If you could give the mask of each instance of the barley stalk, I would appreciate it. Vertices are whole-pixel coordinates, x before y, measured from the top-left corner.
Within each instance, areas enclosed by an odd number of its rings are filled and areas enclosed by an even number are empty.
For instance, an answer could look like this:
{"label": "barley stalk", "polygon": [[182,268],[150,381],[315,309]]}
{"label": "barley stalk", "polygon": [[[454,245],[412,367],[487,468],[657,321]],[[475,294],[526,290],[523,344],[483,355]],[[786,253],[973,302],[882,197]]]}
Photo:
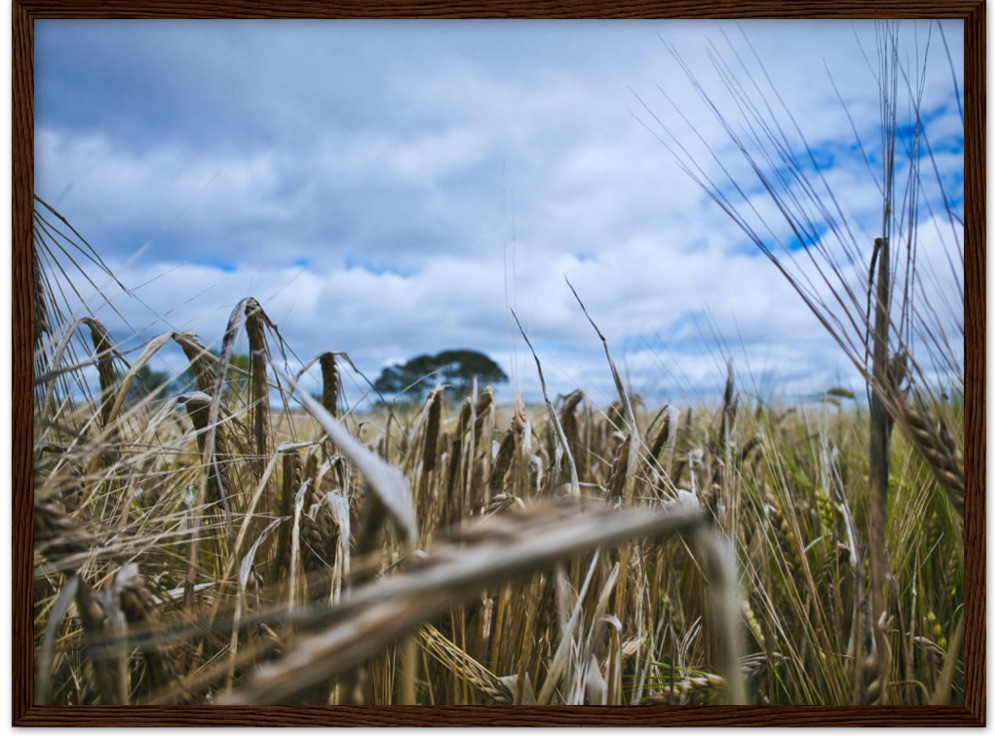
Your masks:
{"label": "barley stalk", "polygon": [[963,524],[964,500],[964,459],[953,438],[941,420],[933,419],[923,406],[916,406],[905,399],[899,399],[898,421],[929,466],[948,497],[951,507],[960,523]]}
{"label": "barley stalk", "polygon": [[517,523],[494,523],[492,516],[458,547],[439,550],[436,563],[372,586],[362,593],[357,592],[341,605],[354,613],[309,639],[281,662],[258,669],[253,679],[223,700],[227,704],[280,702],[303,687],[350,669],[395,639],[461,601],[473,596],[477,589],[530,573],[538,566],[544,566],[587,549],[647,534],[666,536],[695,529],[702,523],[699,515],[655,514],[644,512],[603,512],[576,516],[567,506],[556,505],[537,509]]}

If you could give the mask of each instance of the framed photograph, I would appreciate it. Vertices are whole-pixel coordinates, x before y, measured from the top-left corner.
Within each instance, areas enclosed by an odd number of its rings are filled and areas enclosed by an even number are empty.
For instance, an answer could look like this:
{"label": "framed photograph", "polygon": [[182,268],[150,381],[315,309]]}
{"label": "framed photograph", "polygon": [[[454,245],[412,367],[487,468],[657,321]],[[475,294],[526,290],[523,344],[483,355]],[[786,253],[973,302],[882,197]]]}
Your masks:
{"label": "framed photograph", "polygon": [[13,3],[13,726],[900,726],[985,724],[985,3],[638,3],[634,4],[192,2],[17,0]]}

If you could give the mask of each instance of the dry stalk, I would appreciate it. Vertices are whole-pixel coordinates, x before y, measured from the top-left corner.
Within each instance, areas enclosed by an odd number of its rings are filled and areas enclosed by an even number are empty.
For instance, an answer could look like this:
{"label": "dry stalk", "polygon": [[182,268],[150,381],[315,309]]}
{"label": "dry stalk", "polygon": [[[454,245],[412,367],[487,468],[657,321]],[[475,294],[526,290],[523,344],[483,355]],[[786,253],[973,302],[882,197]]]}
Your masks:
{"label": "dry stalk", "polygon": [[218,359],[207,350],[196,336],[191,333],[174,333],[174,340],[180,345],[183,350],[195,379],[197,391],[208,394],[212,391],[216,378],[214,364]]}
{"label": "dry stalk", "polygon": [[437,449],[441,423],[442,400],[444,388],[440,385],[429,395],[426,405],[427,418],[423,444],[422,461],[422,477],[424,478],[435,469],[436,460],[438,456]]}
{"label": "dry stalk", "polygon": [[269,389],[267,378],[268,353],[265,335],[265,326],[271,323],[256,300],[250,299],[246,306],[246,332],[248,336],[251,366],[250,379],[252,430],[255,447],[255,454],[252,465],[257,478],[262,474],[265,458],[269,454],[268,450],[271,420],[270,416]]}
{"label": "dry stalk", "polygon": [[688,467],[688,452],[691,435],[692,418],[693,412],[689,407],[680,419],[676,434],[674,447],[675,451],[669,475],[673,486],[679,485],[684,472]]}
{"label": "dry stalk", "polygon": [[864,660],[865,701],[872,702],[886,697],[890,664],[890,649],[886,633],[888,613],[886,581],[887,563],[885,556],[890,437],[893,420],[886,404],[885,387],[889,385],[888,336],[890,321],[888,306],[890,302],[890,251],[888,238],[877,238],[874,245],[878,264],[874,318],[870,409],[869,484],[869,533],[872,623],[876,650]]}
{"label": "dry stalk", "polygon": [[90,328],[92,341],[97,361],[97,366],[102,396],[100,409],[103,420],[103,426],[109,429],[111,416],[112,400],[117,382],[114,369],[114,362],[115,353],[111,339],[105,327],[98,319],[86,317],[80,320]]}
{"label": "dry stalk", "polygon": [[[586,317],[595,331],[602,343],[620,401],[625,413],[625,418],[629,428],[628,436],[630,440],[629,445],[623,498],[627,505],[632,503],[635,487],[635,471],[638,465],[638,459],[641,442],[637,423],[631,400],[628,393],[625,389],[619,373],[610,354],[608,347],[607,340],[587,311],[585,306],[571,283],[567,280],[568,285]],[[624,572],[620,581],[620,589],[624,591],[625,577]]]}
{"label": "dry stalk", "polygon": [[[201,392],[192,392],[177,397],[177,401],[185,406],[196,431],[198,446],[201,454],[211,454],[211,462],[207,464],[204,482],[205,495],[201,496],[203,504],[219,503],[226,512],[231,512],[232,506],[229,491],[233,486],[232,480],[233,470],[233,456],[228,448],[228,439],[224,431],[219,432],[216,426],[210,424],[210,410],[213,404],[211,397]],[[213,452],[210,451],[213,444]]]}
{"label": "dry stalk", "polygon": [[121,652],[113,657],[95,656],[94,644],[105,638],[109,627],[109,620],[114,619],[114,612],[105,611],[104,603],[111,602],[99,600],[85,581],[80,580],[76,590],[76,601],[84,633],[84,650],[94,670],[97,687],[104,705],[116,705],[127,704],[127,693],[121,693],[127,686],[122,680],[122,668],[119,663],[127,661],[127,653]]}
{"label": "dry stalk", "polygon": [[963,525],[964,500],[964,458],[942,420],[933,419],[924,405],[916,406],[900,395],[898,399],[897,417],[899,425],[910,439],[919,453],[926,461],[941,486],[947,494],[951,508],[954,512],[961,526]]}
{"label": "dry stalk", "polygon": [[369,450],[349,433],[321,404],[304,392],[298,390],[297,384],[282,372],[279,367],[274,365],[274,369],[288,382],[291,391],[297,390],[303,404],[339,449],[366,478],[368,485],[395,519],[409,543],[418,539],[418,526],[407,481],[397,468],[388,464]]}
{"label": "dry stalk", "polygon": [[85,528],[76,518],[69,515],[51,500],[46,500],[36,497],[34,504],[33,524],[34,532],[34,553],[55,560],[65,557],[88,554],[96,545],[99,538],[97,534]]}
{"label": "dry stalk", "polygon": [[[511,310],[513,316],[526,343],[530,350],[536,363],[542,391],[547,409],[559,441],[559,446],[565,454],[570,472],[570,494],[576,498],[580,498],[580,488],[576,465],[562,427],[553,406],[548,397],[545,380],[540,361],[515,312]],[[553,467],[558,467],[558,463]]]}
{"label": "dry stalk", "polygon": [[[292,519],[294,515],[294,500],[297,492],[303,482],[303,469],[301,460],[296,450],[287,450],[283,455],[283,464],[282,471],[279,516],[285,519]],[[291,550],[292,524],[284,524],[279,531],[272,578],[275,582],[289,572],[291,563]]]}
{"label": "dry stalk", "polygon": [[510,427],[503,436],[493,465],[491,475],[489,481],[489,486],[492,496],[497,495],[504,484],[504,478],[510,468],[516,445],[516,434]]}
{"label": "dry stalk", "polygon": [[675,705],[686,704],[688,700],[698,697],[711,698],[716,692],[725,688],[726,684],[724,679],[719,675],[708,673],[677,680],[667,685],[667,689],[650,694],[640,701],[640,705]]}
{"label": "dry stalk", "polygon": [[930,698],[930,705],[949,705],[951,689],[953,684],[957,661],[963,641],[965,618],[962,614],[947,649],[942,670],[940,677]]}
{"label": "dry stalk", "polygon": [[420,637],[423,647],[441,664],[452,672],[454,676],[464,679],[475,688],[496,703],[509,705],[514,704],[514,692],[497,676],[444,635],[433,625],[427,624],[420,630]]}
{"label": "dry stalk", "polygon": [[[135,563],[128,563],[115,575],[114,590],[120,602],[120,606],[129,625],[154,630],[158,628],[160,620],[159,607],[148,588]],[[159,644],[153,640],[141,649],[147,664],[149,675],[148,692],[162,692],[172,683],[179,681],[182,661],[178,647]],[[174,693],[175,702],[182,702],[185,698],[182,692]]]}
{"label": "dry stalk", "polygon": [[[570,451],[578,467],[578,473],[580,477],[586,477],[586,464],[579,455],[581,447],[579,427],[577,415],[577,409],[584,397],[584,392],[577,390],[563,398],[563,403],[559,412],[560,420]],[[560,472],[568,472],[569,469],[564,466]]]}
{"label": "dry stalk", "polygon": [[479,444],[483,435],[483,425],[494,403],[494,388],[488,385],[480,394],[474,407],[474,433],[475,443]]}
{"label": "dry stalk", "polygon": [[555,503],[534,508],[527,513],[492,516],[466,531],[456,544],[441,547],[411,571],[358,590],[337,607],[321,614],[321,618],[333,616],[337,621],[303,642],[279,661],[261,666],[247,683],[224,699],[225,704],[259,704],[283,701],[302,688],[345,672],[368,659],[390,643],[446,610],[477,595],[481,589],[526,576],[542,568],[603,545],[617,544],[641,536],[665,537],[693,532],[704,523],[700,513],[665,514],[632,510],[612,511],[603,507],[585,513],[575,504]]}
{"label": "dry stalk", "polygon": [[341,379],[335,353],[325,352],[320,355],[320,366],[322,374],[322,406],[334,417],[338,418],[338,403],[341,390]]}
{"label": "dry stalk", "polygon": [[651,462],[662,464],[660,457],[670,436],[671,420],[671,416],[669,410],[669,404],[660,411],[666,412],[660,429],[652,442],[649,456]]}
{"label": "dry stalk", "polygon": [[39,251],[36,247],[32,252],[33,266],[32,270],[33,280],[33,301],[34,305],[33,334],[33,348],[36,355],[41,354],[43,335],[47,333],[51,335],[51,329],[48,322],[48,304],[47,293],[44,283],[44,274],[39,259]]}

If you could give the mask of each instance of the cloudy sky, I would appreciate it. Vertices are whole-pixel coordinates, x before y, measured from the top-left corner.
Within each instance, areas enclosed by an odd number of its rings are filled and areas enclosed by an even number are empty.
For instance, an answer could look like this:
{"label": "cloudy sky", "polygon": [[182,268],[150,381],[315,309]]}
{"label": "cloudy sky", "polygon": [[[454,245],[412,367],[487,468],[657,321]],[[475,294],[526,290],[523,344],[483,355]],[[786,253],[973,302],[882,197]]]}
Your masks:
{"label": "cloudy sky", "polygon": [[[106,279],[96,278],[118,311],[89,302],[132,358],[141,340],[169,330],[189,330],[218,347],[232,307],[246,295],[257,298],[301,361],[325,350],[344,351],[371,380],[389,363],[450,348],[475,348],[490,354],[514,379],[502,394],[538,398],[535,366],[510,313],[515,309],[541,360],[551,395],[582,388],[600,405],[613,400],[613,388],[602,346],[567,286],[568,278],[605,336],[631,388],[657,401],[703,401],[720,389],[730,357],[743,390],[785,400],[855,381],[845,359],[773,266],[705,192],[692,182],[657,136],[695,163],[725,192],[731,175],[774,243],[798,244],[680,63],[733,121],[742,115],[723,79],[738,74],[755,104],[769,103],[793,150],[808,142],[812,171],[838,199],[855,243],[871,244],[881,229],[880,121],[875,28],[872,22],[508,21],[374,21],[240,22],[37,21],[36,32],[36,193],[66,216],[133,293],[120,296]],[[920,263],[941,274],[928,281],[949,295],[949,259],[961,234],[942,219],[944,193],[955,210],[963,210],[962,28],[952,23],[901,25],[901,60],[910,69],[925,67],[921,109],[933,155],[923,162],[924,177],[944,184],[925,188],[918,218]],[[158,368],[180,371],[184,362],[178,353],[164,353]]]}

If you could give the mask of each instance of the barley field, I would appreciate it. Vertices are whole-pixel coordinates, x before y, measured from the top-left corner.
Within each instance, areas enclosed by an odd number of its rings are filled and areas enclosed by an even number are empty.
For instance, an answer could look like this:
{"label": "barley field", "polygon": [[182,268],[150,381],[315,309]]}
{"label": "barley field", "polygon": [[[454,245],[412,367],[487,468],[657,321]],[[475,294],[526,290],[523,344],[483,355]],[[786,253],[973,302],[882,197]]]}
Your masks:
{"label": "barley field", "polygon": [[[801,298],[793,308],[812,310],[860,374],[861,390],[827,384],[805,401],[766,400],[743,388],[732,362],[715,401],[657,406],[627,387],[599,326],[576,291],[576,318],[604,345],[604,370],[617,390],[613,402],[598,404],[579,388],[547,385],[542,353],[517,324],[542,386],[543,402],[497,401],[495,387],[478,382],[464,398],[441,382],[418,404],[380,395],[349,361],[349,345],[330,344],[322,354],[298,357],[258,299],[246,295],[212,336],[166,331],[125,354],[100,318],[71,310],[64,286],[104,262],[69,222],[40,199],[35,204],[34,627],[36,703],[57,705],[202,704],[225,705],[771,705],[964,704],[964,509],[963,252],[959,252],[961,294],[950,297],[960,334],[948,334],[943,305],[923,303],[914,252],[904,246],[916,221],[915,184],[930,176],[925,163],[888,180],[882,234],[859,262],[856,292],[848,252],[810,247],[828,291],[812,291],[796,256],[770,248],[733,202],[724,202],[739,227],[770,257],[772,278],[787,278]],[[180,348],[191,385],[178,396],[143,382],[162,351]],[[804,233],[829,195],[814,186],[804,196],[778,202],[782,216]],[[889,84],[900,87],[884,32],[881,80],[886,140],[899,140]],[[720,188],[684,157],[664,127],[656,137],[721,204]],[[778,133],[758,117],[752,131],[775,151]],[[320,381],[320,393],[303,390],[305,374]]]}
{"label": "barley field", "polygon": [[[117,355],[99,321],[88,317],[71,326],[64,343],[40,352],[36,423],[35,556],[37,690],[40,703],[598,704],[959,702],[963,697],[962,400],[956,397],[925,404],[894,386],[899,428],[889,442],[888,515],[884,538],[885,613],[876,626],[871,601],[869,410],[847,390],[829,388],[819,401],[797,406],[764,405],[739,394],[732,369],[718,405],[651,408],[624,391],[611,406],[595,406],[579,391],[549,398],[548,406],[497,406],[487,385],[455,405],[440,385],[423,405],[354,413],[340,392],[341,356],[326,352],[310,363],[324,384],[319,400],[295,391],[295,378],[280,367],[280,335],[260,304],[249,298],[238,305],[225,331],[227,350],[243,332],[253,357],[247,376],[237,376],[226,351],[215,357],[192,334],[163,334],[128,365]],[[182,345],[199,388],[174,399],[133,389],[136,373],[169,340]],[[83,353],[68,350],[74,336],[89,339],[101,393],[81,401]]]}

